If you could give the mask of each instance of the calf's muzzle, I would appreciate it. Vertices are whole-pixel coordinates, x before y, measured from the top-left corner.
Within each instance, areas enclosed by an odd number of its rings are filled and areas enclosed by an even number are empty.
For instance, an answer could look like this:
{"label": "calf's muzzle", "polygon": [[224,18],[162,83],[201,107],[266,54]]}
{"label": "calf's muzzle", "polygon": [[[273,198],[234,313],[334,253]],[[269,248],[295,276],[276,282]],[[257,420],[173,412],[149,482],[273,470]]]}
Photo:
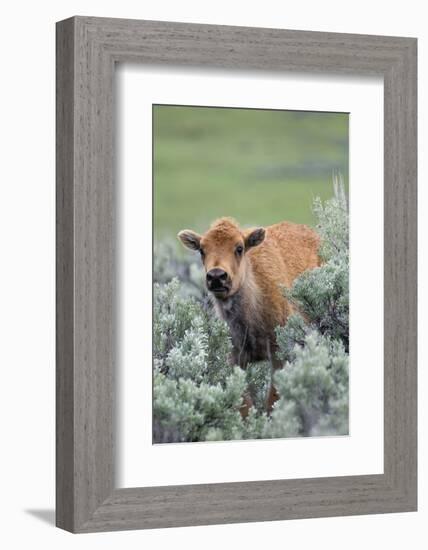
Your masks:
{"label": "calf's muzzle", "polygon": [[207,289],[213,292],[221,294],[229,290],[228,284],[229,278],[227,272],[222,269],[218,268],[214,268],[207,272],[206,277]]}

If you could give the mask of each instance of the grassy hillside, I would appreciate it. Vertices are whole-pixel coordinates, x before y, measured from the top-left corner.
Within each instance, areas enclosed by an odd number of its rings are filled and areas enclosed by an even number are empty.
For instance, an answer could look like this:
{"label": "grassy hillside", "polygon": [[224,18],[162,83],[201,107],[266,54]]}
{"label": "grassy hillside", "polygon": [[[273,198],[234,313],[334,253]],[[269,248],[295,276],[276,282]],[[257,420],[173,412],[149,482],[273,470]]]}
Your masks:
{"label": "grassy hillside", "polygon": [[331,194],[332,171],[341,171],[347,186],[348,164],[348,115],[341,113],[324,113],[162,106],[153,106],[154,141],[154,196],[155,238],[173,235],[186,226],[202,232],[212,220],[221,216],[233,216],[243,225],[267,225],[286,219],[311,225],[314,221],[311,205],[315,196],[325,199]]}

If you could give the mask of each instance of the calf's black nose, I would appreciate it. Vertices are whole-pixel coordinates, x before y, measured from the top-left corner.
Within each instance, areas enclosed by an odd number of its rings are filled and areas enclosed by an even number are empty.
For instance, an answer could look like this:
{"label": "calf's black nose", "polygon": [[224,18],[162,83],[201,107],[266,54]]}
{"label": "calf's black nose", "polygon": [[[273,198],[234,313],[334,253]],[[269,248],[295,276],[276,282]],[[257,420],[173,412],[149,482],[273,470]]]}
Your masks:
{"label": "calf's black nose", "polygon": [[212,287],[221,286],[226,282],[228,277],[227,273],[223,270],[219,268],[214,268],[207,272],[206,276],[207,284],[211,286]]}

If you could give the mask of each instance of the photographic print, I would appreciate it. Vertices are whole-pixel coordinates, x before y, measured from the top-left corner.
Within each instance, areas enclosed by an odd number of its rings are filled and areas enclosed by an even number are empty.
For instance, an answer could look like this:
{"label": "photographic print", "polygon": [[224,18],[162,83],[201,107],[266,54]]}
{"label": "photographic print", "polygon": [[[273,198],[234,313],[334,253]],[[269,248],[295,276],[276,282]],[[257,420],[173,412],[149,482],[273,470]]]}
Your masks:
{"label": "photographic print", "polygon": [[348,435],[349,406],[349,214],[348,195],[349,113],[166,105],[153,105],[153,443],[171,443]]}

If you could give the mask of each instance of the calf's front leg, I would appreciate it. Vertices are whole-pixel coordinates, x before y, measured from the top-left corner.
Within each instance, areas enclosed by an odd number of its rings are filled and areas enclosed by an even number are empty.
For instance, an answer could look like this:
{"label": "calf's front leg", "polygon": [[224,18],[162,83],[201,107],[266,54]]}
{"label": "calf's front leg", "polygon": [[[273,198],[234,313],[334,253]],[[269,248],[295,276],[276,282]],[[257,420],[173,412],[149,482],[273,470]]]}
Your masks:
{"label": "calf's front leg", "polygon": [[269,341],[268,346],[268,354],[271,366],[271,377],[270,384],[266,399],[266,412],[270,415],[273,409],[275,402],[279,400],[280,396],[276,388],[273,383],[274,373],[283,366],[282,361],[278,359],[276,355],[277,349],[277,345]]}

